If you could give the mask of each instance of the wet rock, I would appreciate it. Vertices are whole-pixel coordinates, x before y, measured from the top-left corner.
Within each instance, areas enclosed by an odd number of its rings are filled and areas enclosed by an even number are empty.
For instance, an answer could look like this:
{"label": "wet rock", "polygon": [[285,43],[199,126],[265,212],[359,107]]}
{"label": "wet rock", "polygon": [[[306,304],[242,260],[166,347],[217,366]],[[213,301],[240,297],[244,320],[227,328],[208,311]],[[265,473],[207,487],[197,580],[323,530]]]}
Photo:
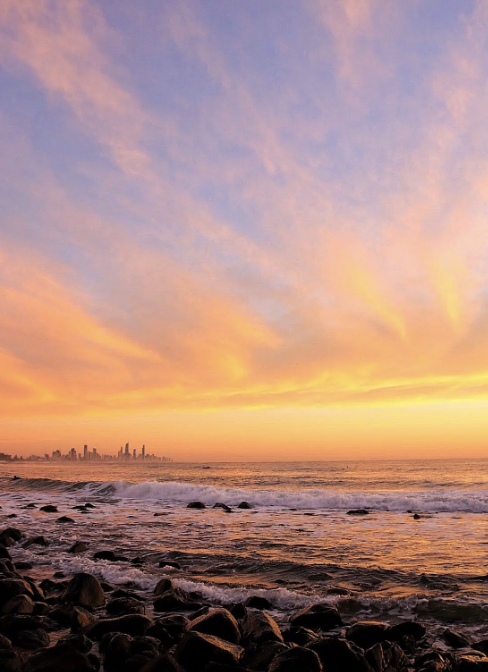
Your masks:
{"label": "wet rock", "polygon": [[183,672],[182,669],[171,655],[167,654],[163,654],[163,655],[147,663],[141,668],[140,672]]}
{"label": "wet rock", "polygon": [[347,511],[347,515],[360,516],[367,515],[370,513],[369,510],[365,509],[355,509]]}
{"label": "wet rock", "polygon": [[77,606],[72,609],[70,614],[69,623],[73,631],[77,631],[85,628],[97,622],[98,619],[90,612],[82,607]]}
{"label": "wet rock", "polygon": [[291,627],[282,631],[285,642],[297,644],[299,646],[308,646],[312,641],[316,641],[318,639],[318,635],[313,631],[309,629],[305,628],[301,626],[297,627]]}
{"label": "wet rock", "polygon": [[0,635],[0,650],[4,649],[8,649],[12,648],[12,642],[5,636],[1,634]]}
{"label": "wet rock", "polygon": [[7,517],[8,518],[10,519],[18,517],[18,515],[14,513],[10,513],[12,514],[8,514]]}
{"label": "wet rock", "polygon": [[86,504],[84,505],[86,509],[93,509],[98,508],[95,505],[89,502],[88,503],[84,503]]}
{"label": "wet rock", "polygon": [[2,561],[0,561],[0,574],[6,575],[9,574],[13,574],[15,570],[13,565],[11,561],[5,559]]}
{"label": "wet rock", "polygon": [[22,660],[18,653],[10,649],[0,649],[0,669],[3,672],[20,672],[22,668]]}
{"label": "wet rock", "polygon": [[416,520],[420,520],[421,518],[422,517],[418,514],[416,512],[413,516],[413,519]]}
{"label": "wet rock", "polygon": [[159,561],[159,566],[160,568],[165,567],[170,567],[176,569],[181,569],[181,565],[178,562],[174,561],[166,560],[163,560]]}
{"label": "wet rock", "polygon": [[371,672],[372,670],[364,655],[363,650],[352,643],[340,637],[324,637],[315,642],[311,643],[309,648],[317,653],[324,667],[327,672],[367,672]]}
{"label": "wet rock", "polygon": [[4,559],[8,560],[12,560],[11,556],[9,552],[6,547],[0,545],[0,559],[4,560]]}
{"label": "wet rock", "polygon": [[[182,614],[171,614],[157,619],[155,626],[163,627],[173,639],[179,639],[188,630],[190,622],[188,618]],[[152,628],[147,631],[146,635],[158,637],[152,633]]]}
{"label": "wet rock", "polygon": [[251,504],[250,504],[246,501],[241,501],[237,506],[238,509],[248,510],[253,508]]}
{"label": "wet rock", "polygon": [[451,655],[443,651],[431,650],[421,654],[415,658],[415,668],[416,672],[452,672],[453,668],[453,659]]}
{"label": "wet rock", "polygon": [[0,544],[7,546],[12,545],[9,543],[5,543],[5,541],[12,540],[17,543],[23,537],[22,531],[16,528],[9,527],[0,532]]}
{"label": "wet rock", "polygon": [[15,564],[15,570],[23,571],[32,569],[33,567],[32,563],[21,561],[17,561]]}
{"label": "wet rock", "polygon": [[403,621],[388,628],[387,639],[391,641],[399,641],[405,637],[411,637],[417,641],[421,639],[425,636],[426,630],[425,626],[423,623],[415,621]]}
{"label": "wet rock", "polygon": [[182,611],[192,611],[202,606],[198,603],[191,601],[188,594],[177,586],[169,579],[164,578],[160,580],[156,586],[154,592],[156,598],[154,602],[154,610],[159,612]]}
{"label": "wet rock", "polygon": [[243,667],[258,671],[267,671],[271,662],[277,654],[287,651],[289,647],[283,643],[275,641],[269,641],[258,645],[256,644],[252,644],[247,647],[241,660]]}
{"label": "wet rock", "polygon": [[95,672],[95,668],[93,667],[89,658],[70,644],[64,643],[39,652],[30,657],[26,665],[26,672]]}
{"label": "wet rock", "polygon": [[170,648],[174,643],[180,640],[183,633],[181,633],[177,636],[172,635],[162,624],[157,621],[146,631],[145,635],[158,640],[162,646],[166,649]]}
{"label": "wet rock", "polygon": [[204,509],[207,507],[206,506],[203,502],[199,501],[195,501],[189,503],[186,508],[193,509]]}
{"label": "wet rock", "polygon": [[72,554],[78,554],[87,551],[89,547],[87,543],[83,542],[77,542],[71,546],[68,552]]}
{"label": "wet rock", "polygon": [[38,536],[30,538],[23,544],[23,548],[28,548],[33,545],[37,545],[45,547],[49,546],[49,543],[47,539],[43,536]]}
{"label": "wet rock", "polygon": [[312,629],[317,629],[327,631],[342,625],[342,620],[337,608],[323,604],[316,604],[305,608],[294,614],[290,619],[290,623],[294,626],[301,626]]}
{"label": "wet rock", "polygon": [[176,647],[175,653],[175,657],[178,663],[183,666],[187,672],[201,672],[209,662],[214,662],[231,665],[235,665],[240,659],[244,651],[242,647],[220,639],[211,635],[207,635],[194,631],[190,631],[183,638]]}
{"label": "wet rock", "polygon": [[49,513],[56,513],[58,512],[58,508],[56,506],[52,505],[47,505],[40,507],[40,511],[46,512]]}
{"label": "wet rock", "polygon": [[224,503],[218,502],[214,504],[212,508],[219,508],[223,510],[228,513],[231,513],[232,511],[231,507],[230,507]]}
{"label": "wet rock", "polygon": [[21,630],[12,634],[12,643],[19,648],[30,650],[34,650],[49,646],[50,640],[48,632],[42,628],[35,629]]}
{"label": "wet rock", "polygon": [[97,552],[93,555],[93,559],[95,560],[99,560],[116,561],[117,557],[115,553],[112,551],[107,550],[109,551],[101,551]]}
{"label": "wet rock", "polygon": [[265,612],[254,612],[248,611],[242,621],[242,636],[246,642],[258,644],[270,641],[277,641],[283,643],[283,636],[277,623],[270,615]]}
{"label": "wet rock", "polygon": [[146,616],[138,614],[132,614],[110,619],[106,619],[100,620],[92,626],[89,627],[85,634],[92,640],[100,640],[105,634],[113,632],[124,633],[133,636],[142,636],[155,622]]}
{"label": "wet rock", "polygon": [[71,634],[63,637],[59,639],[56,645],[59,646],[66,644],[70,646],[83,653],[87,653],[93,648],[93,643],[84,635],[80,633],[75,634]]}
{"label": "wet rock", "polygon": [[383,652],[386,665],[388,669],[392,669],[398,672],[408,672],[409,668],[409,663],[408,659],[403,651],[397,643],[390,644],[388,641],[383,644]]}
{"label": "wet rock", "polygon": [[34,594],[30,585],[28,582],[22,579],[4,578],[0,580],[0,606],[4,605],[11,599],[19,595],[28,595],[32,598]]}
{"label": "wet rock", "polygon": [[107,604],[106,609],[107,613],[111,615],[119,615],[132,613],[132,614],[136,613],[143,614],[145,609],[144,605],[139,600],[129,597],[122,597],[113,599]]}
{"label": "wet rock", "polygon": [[63,602],[70,602],[76,605],[88,608],[94,608],[103,606],[105,602],[104,591],[100,583],[96,577],[86,573],[79,573],[74,576],[69,583],[67,588],[62,597]]}
{"label": "wet rock", "polygon": [[266,598],[254,595],[249,597],[244,604],[245,607],[257,609],[262,610],[268,610],[273,608],[273,605]]}
{"label": "wet rock", "polygon": [[34,604],[32,600],[27,594],[21,594],[13,597],[4,604],[1,610],[1,614],[32,614],[34,611]]}
{"label": "wet rock", "polygon": [[346,639],[352,642],[363,649],[367,649],[376,644],[383,642],[387,639],[387,635],[389,628],[387,624],[385,623],[373,621],[358,621],[346,630]]}
{"label": "wet rock", "polygon": [[125,661],[130,658],[133,639],[130,635],[122,633],[118,633],[111,637],[105,650],[104,669],[107,672],[115,672],[121,668],[125,667]]}
{"label": "wet rock", "polygon": [[56,522],[59,523],[73,523],[76,521],[70,517],[66,516],[60,516],[62,517],[58,518]]}
{"label": "wet rock", "polygon": [[383,649],[380,643],[375,645],[366,650],[364,654],[365,658],[371,667],[374,672],[384,672],[387,666],[384,656]]}
{"label": "wet rock", "polygon": [[[462,648],[469,647],[470,643],[468,639],[462,634],[447,628],[443,633],[443,638],[447,645],[453,648]],[[486,650],[482,652],[486,654]]]}
{"label": "wet rock", "polygon": [[480,652],[474,651],[474,652],[463,654],[457,657],[457,666],[458,672],[488,672],[488,658]]}
{"label": "wet rock", "polygon": [[243,603],[236,603],[228,607],[230,612],[237,620],[241,620],[246,616],[247,612],[247,610]]}
{"label": "wet rock", "polygon": [[227,609],[220,608],[214,609],[196,618],[190,622],[189,629],[201,633],[215,636],[232,643],[238,644],[241,637],[237,621]]}
{"label": "wet rock", "polygon": [[268,669],[271,672],[296,672],[298,669],[301,672],[322,672],[322,664],[317,653],[304,647],[297,646],[277,654],[273,659]]}

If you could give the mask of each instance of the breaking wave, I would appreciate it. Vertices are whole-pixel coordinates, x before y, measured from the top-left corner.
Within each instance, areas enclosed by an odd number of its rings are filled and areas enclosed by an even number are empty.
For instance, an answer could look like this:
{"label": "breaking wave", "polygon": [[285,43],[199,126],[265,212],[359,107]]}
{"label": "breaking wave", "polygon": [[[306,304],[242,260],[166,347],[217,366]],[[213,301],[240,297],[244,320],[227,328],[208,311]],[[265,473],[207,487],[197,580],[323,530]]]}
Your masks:
{"label": "breaking wave", "polygon": [[366,509],[372,512],[400,512],[413,511],[421,513],[488,513],[488,490],[435,489],[418,491],[342,491],[338,489],[258,489],[214,486],[175,481],[130,483],[125,481],[98,482],[94,481],[71,482],[49,479],[0,479],[0,489],[19,492],[24,490],[42,493],[71,493],[83,498],[95,498],[99,497],[137,500],[155,504],[184,505],[196,500],[204,502],[208,507],[220,501],[234,507],[244,500],[255,508],[272,507],[283,509],[322,511],[346,511],[352,509]]}

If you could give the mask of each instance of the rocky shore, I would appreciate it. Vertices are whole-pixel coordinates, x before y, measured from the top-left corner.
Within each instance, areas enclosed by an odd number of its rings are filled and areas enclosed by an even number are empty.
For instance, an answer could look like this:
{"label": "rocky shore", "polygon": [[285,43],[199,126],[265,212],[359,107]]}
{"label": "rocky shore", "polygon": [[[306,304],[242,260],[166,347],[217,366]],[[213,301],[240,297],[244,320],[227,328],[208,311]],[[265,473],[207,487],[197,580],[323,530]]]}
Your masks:
{"label": "rocky shore", "polygon": [[[5,672],[210,672],[445,672],[488,670],[488,640],[472,641],[454,630],[445,629],[440,642],[421,621],[401,620],[395,622],[357,621],[330,605],[319,603],[285,615],[275,613],[272,604],[262,597],[252,596],[244,603],[213,604],[200,593],[185,591],[165,575],[160,579],[151,595],[127,586],[122,589],[85,572],[69,576],[58,571],[42,579],[32,577],[30,563],[15,561],[15,548],[48,544],[44,537],[32,535],[26,530],[9,527],[0,532],[0,671]],[[93,557],[115,562],[123,559],[110,551],[94,552],[80,540],[69,551],[74,554],[92,553]],[[128,562],[138,562],[138,558],[122,558]]]}

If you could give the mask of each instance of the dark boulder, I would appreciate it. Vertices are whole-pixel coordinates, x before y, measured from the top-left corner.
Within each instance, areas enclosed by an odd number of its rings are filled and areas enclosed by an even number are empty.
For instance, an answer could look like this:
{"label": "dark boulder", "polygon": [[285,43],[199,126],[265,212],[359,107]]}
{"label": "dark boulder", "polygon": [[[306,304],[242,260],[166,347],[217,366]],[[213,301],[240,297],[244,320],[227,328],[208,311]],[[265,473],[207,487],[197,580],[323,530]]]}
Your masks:
{"label": "dark boulder", "polygon": [[365,509],[355,509],[347,511],[347,515],[360,516],[367,515],[370,513],[369,510]]}
{"label": "dark boulder", "polygon": [[23,548],[27,548],[33,545],[37,545],[45,547],[49,546],[49,543],[47,539],[43,536],[38,536],[30,538],[23,544]]}
{"label": "dark boulder", "polygon": [[20,529],[9,527],[0,532],[0,544],[4,544],[2,545],[6,546],[11,544],[4,543],[4,540],[12,540],[15,542],[19,542],[23,535]]}
{"label": "dark boulder", "polygon": [[214,504],[212,508],[219,508],[223,510],[227,513],[231,513],[232,511],[231,507],[230,507],[224,503],[218,502]]}
{"label": "dark boulder", "polygon": [[114,561],[118,560],[116,555],[113,551],[107,550],[105,551],[101,551],[97,552],[93,555],[93,559],[96,560],[101,560]]}
{"label": "dark boulder", "polygon": [[251,504],[250,504],[246,501],[241,501],[237,506],[238,509],[247,510],[251,509],[253,508]]}
{"label": "dark boulder", "polygon": [[317,653],[324,667],[327,672],[372,672],[372,669],[366,659],[362,649],[342,638],[338,637],[324,637],[310,644],[309,648]]}
{"label": "dark boulder", "polygon": [[112,637],[111,637],[105,649],[104,668],[105,672],[115,672],[125,667],[125,662],[130,658],[131,654],[133,639],[130,635],[122,633],[117,633]]}
{"label": "dark boulder", "polygon": [[245,607],[257,609],[262,610],[268,610],[274,608],[270,601],[263,597],[254,595],[249,597],[244,604]]}
{"label": "dark boulder", "polygon": [[18,653],[13,650],[9,649],[0,649],[0,670],[3,672],[20,672],[22,668],[22,660]]}
{"label": "dark boulder", "polygon": [[91,640],[100,640],[105,635],[112,632],[123,633],[133,636],[142,636],[155,622],[146,616],[138,614],[132,614],[113,618],[100,620],[92,626],[87,629],[86,634]]}
{"label": "dark boulder", "polygon": [[426,633],[426,629],[423,623],[415,621],[403,621],[388,628],[386,640],[395,641],[399,641],[406,637],[411,637],[416,641],[422,639]]}
{"label": "dark boulder", "polygon": [[34,596],[33,590],[28,582],[22,579],[10,578],[2,578],[0,581],[0,605],[3,606],[11,599],[19,595],[29,595],[32,599]]}
{"label": "dark boulder", "polygon": [[137,613],[141,614],[145,613],[145,608],[140,600],[129,597],[119,597],[121,598],[116,598],[107,603],[106,608],[107,613],[111,615],[133,614]]}
{"label": "dark boulder", "polygon": [[193,509],[205,509],[206,507],[206,505],[202,502],[198,501],[194,501],[189,503],[186,508]]}
{"label": "dark boulder", "polygon": [[[176,638],[178,639],[188,630],[190,622],[186,616],[182,614],[171,614],[157,619],[154,625],[164,628],[172,638]],[[147,635],[155,636],[148,629]]]}
{"label": "dark boulder", "polygon": [[363,649],[367,649],[378,643],[381,643],[388,639],[389,629],[388,624],[374,621],[359,621],[350,626],[346,631],[346,639],[352,642]]}
{"label": "dark boulder", "polygon": [[181,569],[181,565],[177,562],[176,561],[164,560],[160,560],[159,563],[159,567],[161,568],[166,567],[170,567],[174,569]]}
{"label": "dark boulder", "polygon": [[40,507],[40,510],[44,512],[51,513],[56,513],[59,511],[58,510],[57,506],[51,505],[47,505]]}
{"label": "dark boulder", "polygon": [[252,670],[261,671],[267,671],[271,662],[277,654],[287,651],[289,647],[285,644],[277,641],[270,641],[260,644],[252,644],[246,647],[242,660],[242,665]]}
{"label": "dark boulder", "polygon": [[31,563],[22,561],[19,561],[15,562],[15,570],[18,571],[24,571],[29,570],[33,568],[33,566]]}
{"label": "dark boulder", "polygon": [[227,609],[220,608],[214,609],[196,618],[190,622],[189,629],[201,633],[215,636],[232,643],[238,644],[241,637],[237,621]]}
{"label": "dark boulder", "polygon": [[183,672],[182,669],[171,655],[167,654],[163,654],[163,655],[147,663],[141,668],[140,672]]}
{"label": "dark boulder", "polygon": [[8,649],[12,648],[12,642],[5,636],[1,634],[0,635],[0,650],[4,649]]}
{"label": "dark boulder", "polygon": [[259,644],[270,641],[277,641],[283,643],[283,636],[277,623],[270,615],[265,612],[255,611],[248,611],[242,621],[242,636],[246,642],[251,643]]}
{"label": "dark boulder", "polygon": [[418,655],[415,659],[415,668],[416,672],[452,672],[454,660],[452,656],[444,651],[431,650]]}
{"label": "dark boulder", "polygon": [[37,628],[33,629],[20,630],[12,633],[12,643],[17,647],[29,650],[36,650],[50,645],[50,638],[48,632],[42,628]]}
{"label": "dark boulder", "polygon": [[273,659],[268,669],[269,672],[297,672],[298,669],[301,672],[322,672],[322,664],[316,652],[304,647],[297,646],[277,654]]}
{"label": "dark boulder", "polygon": [[66,516],[60,516],[62,517],[58,518],[56,522],[59,523],[73,523],[76,521],[70,517]]}
{"label": "dark boulder", "polygon": [[204,669],[208,663],[213,662],[234,665],[240,660],[244,651],[242,647],[220,639],[211,635],[207,635],[194,631],[190,631],[183,638],[176,647],[175,653],[175,657],[178,663],[182,665],[187,672],[199,672]]}
{"label": "dark boulder", "polygon": [[470,646],[469,640],[462,634],[448,628],[443,631],[443,639],[447,645],[453,648],[465,648]]}
{"label": "dark boulder", "polygon": [[73,631],[81,630],[97,622],[98,619],[89,611],[80,606],[76,606],[72,608],[69,619],[69,623]]}
{"label": "dark boulder", "polygon": [[482,652],[472,652],[460,655],[457,659],[457,668],[458,672],[488,672],[488,657],[481,653]]}
{"label": "dark boulder", "polygon": [[103,606],[105,602],[104,590],[96,577],[86,573],[79,573],[74,576],[69,583],[67,588],[62,597],[63,602],[70,602],[76,605],[88,608],[94,608]]}
{"label": "dark boulder", "polygon": [[88,544],[84,542],[77,542],[71,546],[68,552],[72,554],[78,554],[84,552],[88,550]]}
{"label": "dark boulder", "polygon": [[35,654],[28,659],[26,666],[26,672],[95,672],[95,668],[91,665],[90,659],[84,654],[68,643],[64,643],[53,647],[45,649]]}
{"label": "dark boulder", "polygon": [[301,626],[312,629],[317,629],[327,631],[342,625],[342,620],[338,610],[334,607],[320,603],[305,608],[293,615],[290,619],[290,623],[294,626]]}
{"label": "dark boulder", "polygon": [[4,614],[32,614],[34,611],[34,604],[32,600],[28,595],[24,594],[20,594],[13,597],[9,600],[2,606],[1,613]]}
{"label": "dark boulder", "polygon": [[0,559],[3,560],[12,560],[12,558],[9,552],[5,546],[0,545]]}
{"label": "dark boulder", "polygon": [[383,672],[387,668],[387,664],[385,660],[383,648],[381,644],[376,644],[365,651],[364,656],[374,672]]}
{"label": "dark boulder", "polygon": [[305,628],[301,626],[297,627],[293,627],[293,626],[282,631],[285,642],[290,643],[296,644],[299,646],[308,646],[311,642],[316,641],[318,637],[317,633],[312,630]]}
{"label": "dark boulder", "polygon": [[86,636],[81,633],[75,634],[70,634],[63,637],[59,639],[56,645],[59,646],[66,644],[70,646],[83,653],[87,653],[93,648],[93,644]]}

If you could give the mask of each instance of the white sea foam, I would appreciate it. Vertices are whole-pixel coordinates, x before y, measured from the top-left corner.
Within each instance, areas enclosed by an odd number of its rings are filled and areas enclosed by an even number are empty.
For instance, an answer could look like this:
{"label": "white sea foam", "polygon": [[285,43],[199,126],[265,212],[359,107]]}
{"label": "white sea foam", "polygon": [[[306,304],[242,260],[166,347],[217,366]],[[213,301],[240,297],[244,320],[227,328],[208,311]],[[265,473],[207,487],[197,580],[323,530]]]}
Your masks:
{"label": "white sea foam", "polygon": [[235,505],[244,500],[256,507],[276,507],[288,509],[338,511],[363,508],[373,511],[404,512],[408,510],[430,513],[441,512],[488,513],[488,490],[462,490],[440,489],[417,491],[368,492],[313,489],[308,490],[225,488],[181,482],[160,482],[152,481],[134,484],[121,481],[109,483],[116,497],[170,504],[186,504],[194,500],[199,500],[210,506],[217,502],[224,502],[229,505]]}

